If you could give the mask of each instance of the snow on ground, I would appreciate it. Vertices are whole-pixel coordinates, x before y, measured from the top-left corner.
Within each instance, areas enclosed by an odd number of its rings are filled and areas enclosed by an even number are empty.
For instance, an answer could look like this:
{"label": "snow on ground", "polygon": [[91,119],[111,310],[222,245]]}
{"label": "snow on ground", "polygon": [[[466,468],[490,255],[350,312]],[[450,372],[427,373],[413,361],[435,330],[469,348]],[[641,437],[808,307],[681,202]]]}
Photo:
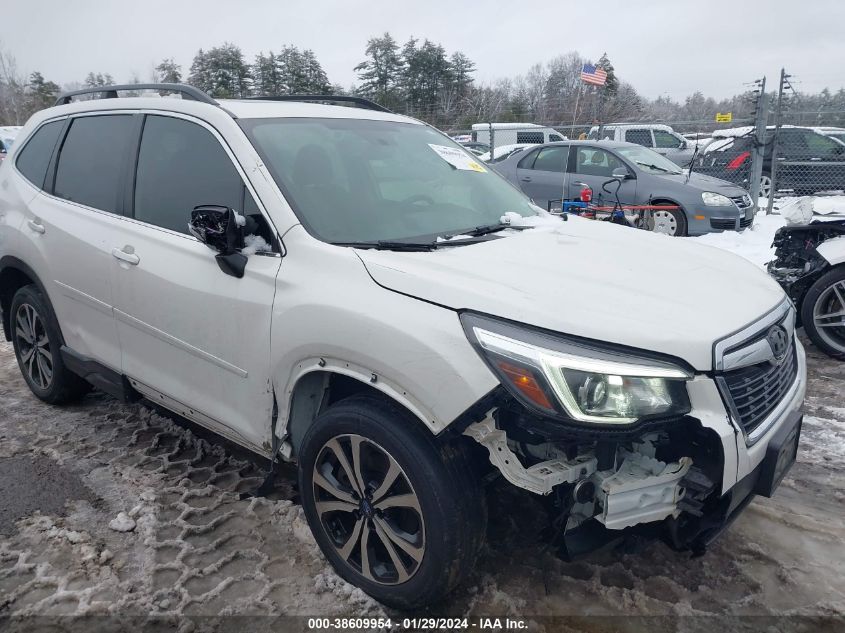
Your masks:
{"label": "snow on ground", "polygon": [[825,221],[845,218],[845,196],[837,196],[822,196],[802,198],[798,197],[789,197],[777,198],[773,206],[773,214],[765,215],[766,199],[760,199],[760,212],[756,215],[753,226],[741,232],[728,231],[689,238],[695,242],[721,248],[742,256],[759,266],[765,268],[766,264],[774,258],[775,249],[771,246],[776,230],[788,223],[782,213],[788,215],[791,208],[809,200],[814,214],[813,220]]}

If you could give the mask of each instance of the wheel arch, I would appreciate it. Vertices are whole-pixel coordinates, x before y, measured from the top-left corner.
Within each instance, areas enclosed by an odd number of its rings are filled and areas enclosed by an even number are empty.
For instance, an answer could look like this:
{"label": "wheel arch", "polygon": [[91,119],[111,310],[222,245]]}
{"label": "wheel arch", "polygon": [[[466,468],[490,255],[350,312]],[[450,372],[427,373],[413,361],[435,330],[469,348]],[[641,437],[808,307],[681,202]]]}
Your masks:
{"label": "wheel arch", "polygon": [[412,419],[416,420],[421,428],[433,436],[439,431],[435,421],[428,419],[422,408],[411,395],[374,374],[363,372],[351,363],[320,358],[313,363],[304,363],[285,392],[284,405],[279,407],[279,417],[275,434],[280,437],[286,437],[291,446],[291,457],[296,457],[307,430],[318,416],[334,403],[353,395],[367,394],[389,401],[407,411]]}
{"label": "wheel arch", "polygon": [[[47,303],[52,313],[56,314],[45,287],[34,271],[24,262],[14,256],[5,256],[0,259],[0,311],[2,311],[2,323],[5,340],[11,341],[11,319],[10,308],[13,296],[21,288],[27,285],[35,285]],[[63,342],[63,337],[58,322],[56,327]]]}

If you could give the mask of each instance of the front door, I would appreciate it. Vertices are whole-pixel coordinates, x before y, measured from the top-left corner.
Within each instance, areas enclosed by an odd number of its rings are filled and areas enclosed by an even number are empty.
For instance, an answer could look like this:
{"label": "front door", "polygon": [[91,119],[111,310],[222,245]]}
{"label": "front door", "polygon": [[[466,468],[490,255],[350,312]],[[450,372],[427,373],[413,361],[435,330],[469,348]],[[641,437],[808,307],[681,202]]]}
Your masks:
{"label": "front door", "polygon": [[[520,187],[537,205],[544,209],[549,209],[550,201],[558,201],[566,197],[565,192],[566,167],[568,159],[569,145],[554,145],[539,148],[532,151],[517,164],[517,175]],[[560,211],[560,203],[553,205],[552,210]]]}
{"label": "front door", "polygon": [[270,330],[276,277],[281,260],[277,252],[250,254],[243,279],[228,276],[217,265],[214,252],[187,233],[190,214],[195,205],[211,204],[227,206],[256,219],[257,233],[273,246],[276,241],[231,155],[217,134],[199,122],[171,116],[147,115],[143,124],[129,217],[124,220],[114,245],[119,251],[112,264],[116,322],[123,354],[122,370],[138,390],[181,414],[264,453],[269,447],[273,397],[270,375]]}
{"label": "front door", "polygon": [[[612,206],[616,199],[614,192],[616,187],[613,172],[619,168],[624,168],[633,176],[632,170],[615,154],[607,150],[592,146],[578,146],[574,156],[570,160],[570,172],[567,198],[576,200],[579,196],[584,183],[593,189],[593,202],[602,206]],[[621,204],[636,204],[636,186],[637,182],[635,178],[631,178],[622,181],[618,193]],[[607,190],[602,188],[606,185]]]}

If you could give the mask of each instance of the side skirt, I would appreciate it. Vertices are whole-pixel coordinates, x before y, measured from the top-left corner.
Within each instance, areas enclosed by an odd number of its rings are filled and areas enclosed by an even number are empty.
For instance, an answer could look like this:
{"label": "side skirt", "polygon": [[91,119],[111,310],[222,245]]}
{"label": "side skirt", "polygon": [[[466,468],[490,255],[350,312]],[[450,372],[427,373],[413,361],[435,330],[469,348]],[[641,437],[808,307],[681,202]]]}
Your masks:
{"label": "side skirt", "polygon": [[64,344],[60,349],[64,364],[70,371],[83,378],[97,388],[123,402],[130,403],[138,400],[142,397],[130,384],[126,377],[94,360],[77,353]]}

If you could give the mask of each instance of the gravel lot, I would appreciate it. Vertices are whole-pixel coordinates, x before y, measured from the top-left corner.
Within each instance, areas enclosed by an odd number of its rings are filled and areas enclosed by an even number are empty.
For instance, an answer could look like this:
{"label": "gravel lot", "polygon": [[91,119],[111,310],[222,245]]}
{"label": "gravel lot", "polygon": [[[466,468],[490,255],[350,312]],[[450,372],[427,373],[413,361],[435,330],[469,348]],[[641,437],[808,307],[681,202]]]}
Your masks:
{"label": "gravel lot", "polygon": [[[0,614],[194,614],[394,615],[338,578],[328,567],[316,547],[296,502],[293,471],[284,471],[272,499],[240,499],[239,492],[253,490],[262,480],[261,469],[233,446],[210,435],[201,440],[195,432],[141,404],[124,405],[96,392],[72,407],[54,408],[38,402],[25,387],[9,344],[0,341]],[[529,618],[552,615],[845,615],[845,388],[845,367],[809,348],[810,383],[802,443],[798,462],[773,499],[758,499],[704,557],[696,559],[672,551],[660,543],[629,539],[570,564],[557,559],[538,535],[542,525],[531,497],[503,484],[493,486],[488,544],[469,583],[433,615],[509,615]],[[539,617],[530,628],[551,630]]]}

